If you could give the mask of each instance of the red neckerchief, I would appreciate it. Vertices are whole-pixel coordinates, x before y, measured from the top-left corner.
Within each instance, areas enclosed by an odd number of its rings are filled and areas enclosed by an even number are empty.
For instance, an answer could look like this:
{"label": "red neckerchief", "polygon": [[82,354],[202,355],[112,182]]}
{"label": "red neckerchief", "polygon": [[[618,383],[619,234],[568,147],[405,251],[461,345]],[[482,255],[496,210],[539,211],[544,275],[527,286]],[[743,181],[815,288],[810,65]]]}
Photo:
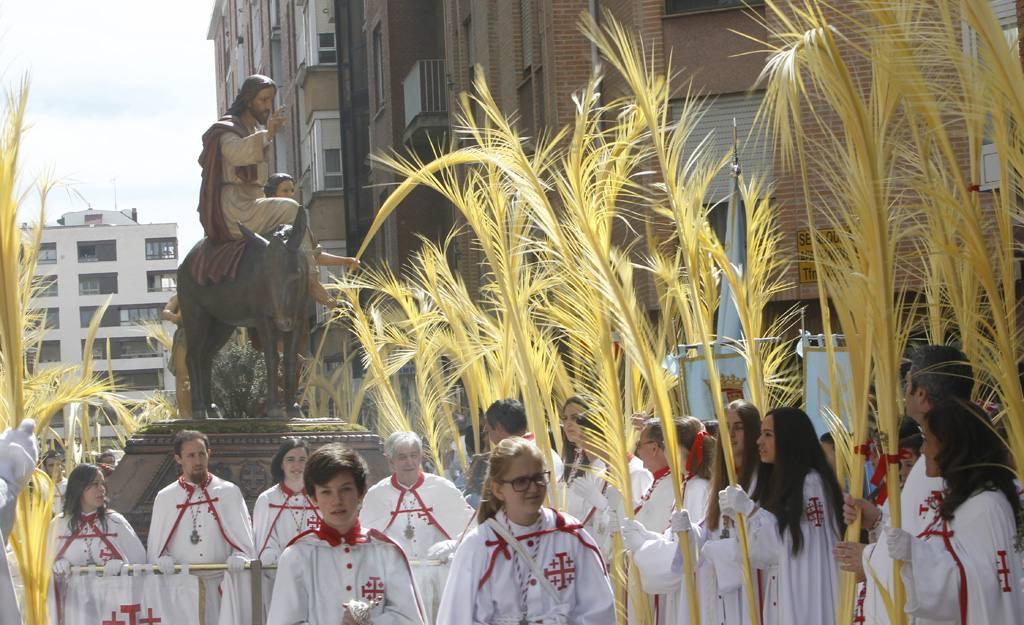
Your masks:
{"label": "red neckerchief", "polygon": [[644,505],[651,497],[659,481],[670,474],[670,467],[667,466],[653,473],[654,480],[646,492],[641,498],[639,505],[636,506],[633,513],[636,514],[642,509]]}
{"label": "red neckerchief", "polygon": [[368,542],[367,536],[363,535],[360,523],[357,518],[355,524],[347,533],[343,535],[336,529],[321,521],[318,528],[312,532],[319,538],[323,540],[333,547],[337,547],[343,542],[348,545],[353,545]]}

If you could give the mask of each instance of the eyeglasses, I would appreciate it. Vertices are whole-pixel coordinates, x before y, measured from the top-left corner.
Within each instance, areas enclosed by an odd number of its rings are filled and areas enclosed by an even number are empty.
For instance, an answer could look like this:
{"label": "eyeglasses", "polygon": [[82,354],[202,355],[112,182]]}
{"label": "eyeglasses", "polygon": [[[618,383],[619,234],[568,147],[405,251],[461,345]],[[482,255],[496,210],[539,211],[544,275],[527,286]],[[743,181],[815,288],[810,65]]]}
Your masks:
{"label": "eyeglasses", "polygon": [[550,471],[545,471],[529,476],[522,476],[514,478],[510,480],[498,480],[499,483],[506,484],[510,484],[514,492],[526,492],[531,484],[535,484],[542,487],[547,487],[550,477]]}

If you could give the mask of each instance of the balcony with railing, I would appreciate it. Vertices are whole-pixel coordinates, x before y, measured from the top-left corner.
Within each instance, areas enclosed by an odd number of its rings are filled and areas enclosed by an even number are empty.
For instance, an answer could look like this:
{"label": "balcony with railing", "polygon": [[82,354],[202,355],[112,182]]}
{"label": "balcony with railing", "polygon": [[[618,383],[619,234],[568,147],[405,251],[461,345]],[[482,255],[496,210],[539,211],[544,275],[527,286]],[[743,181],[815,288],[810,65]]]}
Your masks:
{"label": "balcony with railing", "polygon": [[415,62],[403,81],[405,124],[403,139],[405,143],[416,145],[425,144],[427,139],[436,138],[435,133],[448,130],[448,100],[447,79],[444,59],[423,59]]}

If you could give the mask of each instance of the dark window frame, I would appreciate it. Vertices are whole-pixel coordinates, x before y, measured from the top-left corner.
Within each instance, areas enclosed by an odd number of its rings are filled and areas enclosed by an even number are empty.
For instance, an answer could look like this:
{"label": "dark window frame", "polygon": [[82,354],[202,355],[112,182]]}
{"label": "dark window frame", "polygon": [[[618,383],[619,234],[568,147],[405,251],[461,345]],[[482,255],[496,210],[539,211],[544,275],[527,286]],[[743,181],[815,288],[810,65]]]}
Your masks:
{"label": "dark window frame", "polygon": [[[117,260],[117,244],[116,240],[97,240],[93,241],[81,241],[77,242],[77,255],[79,263],[104,262],[111,262]],[[83,249],[87,249],[94,246],[94,255],[83,256]],[[102,250],[112,250],[113,254],[109,255],[102,253]]]}
{"label": "dark window frame", "polygon": [[[158,237],[156,238],[149,238],[145,239],[144,247],[146,260],[176,260],[178,257],[178,240],[174,237]],[[173,249],[171,253],[166,252],[162,246],[169,243],[173,245]],[[151,251],[151,246],[157,246],[155,250]]]}
{"label": "dark window frame", "polygon": [[765,4],[764,0],[665,0],[665,15],[681,15],[759,7]]}

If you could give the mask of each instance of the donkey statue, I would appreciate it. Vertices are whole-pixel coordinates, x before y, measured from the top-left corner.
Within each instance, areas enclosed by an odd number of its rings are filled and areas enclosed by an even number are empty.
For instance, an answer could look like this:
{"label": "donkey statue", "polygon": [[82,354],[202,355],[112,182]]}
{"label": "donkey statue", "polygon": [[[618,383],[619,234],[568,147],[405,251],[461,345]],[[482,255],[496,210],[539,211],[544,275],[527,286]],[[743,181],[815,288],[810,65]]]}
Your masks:
{"label": "donkey statue", "polygon": [[[268,239],[240,225],[245,244],[234,278],[217,284],[202,285],[196,280],[192,266],[202,241],[190,251],[178,269],[178,296],[183,325],[188,343],[187,363],[192,386],[192,411],[195,419],[216,418],[221,416],[212,396],[211,370],[214,357],[238,327],[255,328],[263,348],[267,374],[266,416],[270,418],[299,417],[301,413],[296,398],[297,391],[296,358],[308,303],[309,265],[300,245],[307,232],[307,213],[301,207],[292,226],[279,226]],[[284,379],[283,399],[279,397],[277,381],[279,340],[283,343]]]}

